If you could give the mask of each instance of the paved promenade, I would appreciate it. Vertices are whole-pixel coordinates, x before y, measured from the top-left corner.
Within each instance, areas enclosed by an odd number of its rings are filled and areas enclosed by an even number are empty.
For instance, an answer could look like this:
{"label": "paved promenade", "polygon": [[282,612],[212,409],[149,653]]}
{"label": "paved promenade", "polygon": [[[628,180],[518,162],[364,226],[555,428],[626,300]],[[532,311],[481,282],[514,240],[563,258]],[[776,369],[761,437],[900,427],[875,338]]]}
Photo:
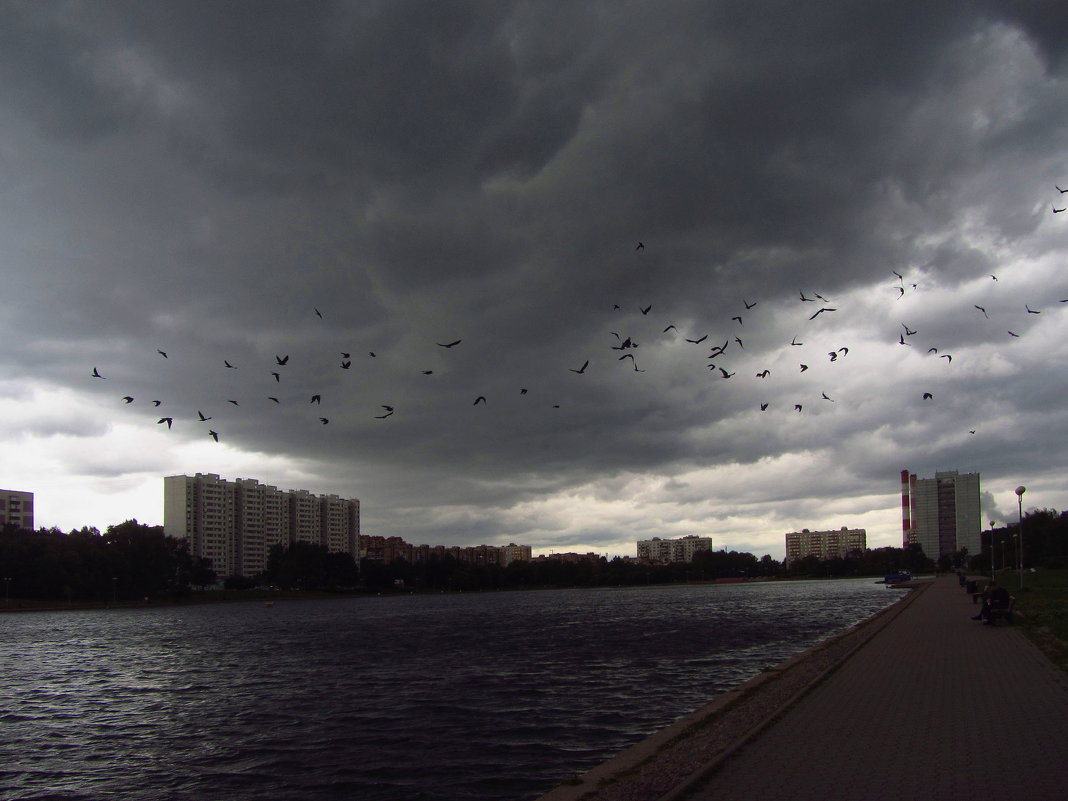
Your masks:
{"label": "paved promenade", "polygon": [[968,618],[978,611],[953,576],[941,577],[830,676],[757,737],[725,760],[704,782],[664,797],[702,801],[770,799],[950,799],[979,798],[1061,801],[1068,797],[1068,680],[1018,629],[1004,625],[985,626]]}

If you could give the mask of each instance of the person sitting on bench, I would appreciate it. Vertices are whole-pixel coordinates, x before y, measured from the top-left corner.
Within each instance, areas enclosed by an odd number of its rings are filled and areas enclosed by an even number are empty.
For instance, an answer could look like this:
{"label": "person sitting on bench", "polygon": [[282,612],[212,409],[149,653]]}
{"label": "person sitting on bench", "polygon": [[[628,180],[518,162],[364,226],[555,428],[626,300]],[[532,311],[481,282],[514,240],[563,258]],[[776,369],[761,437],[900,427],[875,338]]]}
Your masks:
{"label": "person sitting on bench", "polygon": [[1006,589],[998,585],[996,581],[993,580],[987,585],[983,605],[978,615],[972,617],[972,619],[984,621],[989,626],[992,622],[990,619],[990,613],[992,609],[1003,609],[1008,607],[1010,600],[1010,595]]}

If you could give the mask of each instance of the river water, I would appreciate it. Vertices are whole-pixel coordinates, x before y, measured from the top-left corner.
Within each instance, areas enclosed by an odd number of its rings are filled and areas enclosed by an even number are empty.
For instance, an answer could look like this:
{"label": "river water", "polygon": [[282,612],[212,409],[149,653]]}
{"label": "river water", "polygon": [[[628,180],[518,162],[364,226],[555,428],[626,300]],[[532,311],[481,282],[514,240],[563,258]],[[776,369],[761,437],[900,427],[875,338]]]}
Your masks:
{"label": "river water", "polygon": [[0,614],[0,798],[9,799],[200,801],[206,799],[497,801],[536,798],[570,774],[588,769],[737,684],[890,604],[901,594],[865,579],[853,580],[376,597],[325,601],[226,604],[146,609]]}

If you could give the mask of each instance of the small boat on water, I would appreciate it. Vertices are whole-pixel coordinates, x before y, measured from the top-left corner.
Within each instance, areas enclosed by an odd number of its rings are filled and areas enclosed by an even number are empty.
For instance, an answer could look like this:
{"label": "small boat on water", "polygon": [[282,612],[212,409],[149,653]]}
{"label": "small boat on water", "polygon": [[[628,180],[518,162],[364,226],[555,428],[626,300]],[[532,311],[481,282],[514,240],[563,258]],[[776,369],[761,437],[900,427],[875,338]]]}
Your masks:
{"label": "small boat on water", "polygon": [[889,585],[913,580],[912,574],[908,571],[900,571],[895,573],[887,574],[882,581],[878,581],[875,583],[883,583]]}

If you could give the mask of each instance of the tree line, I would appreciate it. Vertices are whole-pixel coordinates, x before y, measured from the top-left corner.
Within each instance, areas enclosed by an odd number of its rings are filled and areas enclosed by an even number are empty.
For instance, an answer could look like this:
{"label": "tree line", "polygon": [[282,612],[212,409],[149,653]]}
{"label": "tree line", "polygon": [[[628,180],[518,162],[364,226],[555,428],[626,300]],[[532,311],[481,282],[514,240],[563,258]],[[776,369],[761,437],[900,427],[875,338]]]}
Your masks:
{"label": "tree line", "polygon": [[[273,587],[317,591],[470,591],[524,588],[613,586],[694,582],[726,579],[884,575],[904,569],[919,574],[935,567],[918,547],[869,549],[840,559],[821,560],[811,556],[785,565],[767,555],[759,558],[750,553],[724,550],[698,552],[693,562],[660,565],[619,558],[547,559],[513,562],[506,566],[472,564],[447,556],[419,563],[396,560],[388,564],[367,560],[357,564],[350,554],[329,553],[319,545],[295,543],[288,547],[276,546],[270,551],[267,570],[257,577],[226,579],[229,588]],[[10,525],[0,530],[0,577],[6,597],[74,602],[121,602],[186,598],[192,590],[214,585],[217,579],[209,560],[192,556],[185,541],[166,537],[161,526],[149,526],[130,519],[103,531],[88,527],[65,533],[55,528],[26,531]],[[1024,566],[1040,568],[1068,568],[1068,513],[1045,508],[1028,513],[1024,519]],[[985,573],[990,569],[991,543],[996,567],[1018,565],[1019,523],[982,532],[983,551],[972,556],[964,552],[942,559],[942,569],[962,567]]]}

